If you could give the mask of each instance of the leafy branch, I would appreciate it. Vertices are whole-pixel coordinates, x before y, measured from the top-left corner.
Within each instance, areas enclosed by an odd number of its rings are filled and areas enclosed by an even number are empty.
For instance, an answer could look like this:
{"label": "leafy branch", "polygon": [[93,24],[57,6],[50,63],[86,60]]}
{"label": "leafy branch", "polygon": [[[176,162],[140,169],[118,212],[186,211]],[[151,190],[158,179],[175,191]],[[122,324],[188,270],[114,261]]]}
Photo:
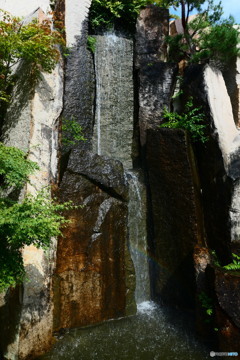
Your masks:
{"label": "leafy branch", "polygon": [[203,143],[209,140],[205,134],[205,130],[207,126],[205,122],[205,115],[202,111],[202,107],[194,107],[193,103],[193,99],[191,96],[185,106],[184,111],[181,113],[174,112],[170,112],[164,107],[163,114],[163,119],[167,121],[159,126],[162,128],[170,128],[174,129],[179,128],[189,131],[191,138],[195,141],[200,141]]}
{"label": "leafy branch", "polygon": [[9,102],[11,98],[10,95],[10,91],[15,82],[15,74],[14,70],[17,64],[22,60],[28,63],[31,67],[33,76],[37,76],[40,71],[45,71],[50,73],[54,68],[60,57],[60,52],[57,45],[65,45],[64,39],[60,31],[53,30],[49,19],[45,20],[40,23],[36,21],[26,24],[19,18],[12,16],[8,13],[0,9],[0,92],[0,102]]}
{"label": "leafy branch", "polygon": [[231,263],[222,267],[225,269],[228,270],[240,270],[240,256],[237,256],[239,255],[233,253],[232,256],[233,256],[233,260],[232,263]]}
{"label": "leafy branch", "polygon": [[4,192],[9,186],[12,189],[20,189],[28,179],[28,176],[39,168],[37,164],[27,159],[27,154],[16,148],[12,147],[8,147],[0,143],[0,166],[1,170],[0,203],[0,292],[9,287],[22,282],[25,274],[24,266],[21,252],[24,246],[33,244],[44,249],[48,248],[50,244],[51,238],[61,235],[61,228],[68,222],[63,215],[63,211],[77,208],[70,201],[59,205],[54,199],[50,199],[48,190],[41,190],[36,196],[28,195],[20,202],[15,201],[4,196]]}
{"label": "leafy branch", "polygon": [[62,122],[62,145],[65,147],[72,146],[76,145],[79,141],[86,141],[82,132],[82,128],[80,124],[78,123],[77,122],[73,115],[70,119],[63,117]]}

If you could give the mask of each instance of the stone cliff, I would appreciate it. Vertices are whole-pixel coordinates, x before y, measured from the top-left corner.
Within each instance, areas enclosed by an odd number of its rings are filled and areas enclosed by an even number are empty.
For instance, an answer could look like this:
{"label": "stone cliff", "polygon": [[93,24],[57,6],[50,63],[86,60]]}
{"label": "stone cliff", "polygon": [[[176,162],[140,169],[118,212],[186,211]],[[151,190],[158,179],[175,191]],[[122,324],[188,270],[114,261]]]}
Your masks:
{"label": "stone cliff", "polygon": [[[164,107],[170,107],[177,82],[178,64],[167,63],[164,36],[169,33],[168,11],[151,5],[141,11],[136,27],[135,40],[122,34],[111,33],[94,35],[95,47],[94,53],[88,49],[88,16],[91,0],[59,0],[56,7],[65,23],[66,40],[69,51],[66,60],[62,59],[51,74],[42,74],[41,81],[33,86],[22,63],[17,70],[19,79],[14,89],[14,100],[7,111],[2,130],[4,143],[28,151],[29,158],[37,162],[41,170],[35,174],[25,191],[34,194],[43,187],[50,186],[60,201],[73,201],[77,208],[64,214],[71,221],[63,230],[63,236],[52,240],[52,245],[47,253],[32,246],[23,249],[23,257],[28,280],[23,285],[0,294],[0,323],[3,330],[0,334],[0,355],[6,359],[28,359],[35,358],[48,350],[52,343],[54,331],[98,323],[110,319],[130,315],[136,313],[136,302],[151,298],[164,304],[193,309],[196,305],[199,327],[212,335],[212,329],[206,328],[201,320],[204,316],[198,296],[204,291],[212,300],[214,313],[213,325],[218,327],[219,348],[226,352],[234,344],[239,352],[240,325],[239,320],[239,275],[225,271],[223,266],[231,261],[232,252],[239,253],[239,131],[235,124],[239,124],[238,73],[239,61],[224,73],[210,66],[190,66],[185,69],[183,85],[184,93],[195,97],[207,115],[209,141],[205,144],[193,144],[187,132],[181,129],[160,129]],[[17,15],[37,17],[50,9],[50,0],[23,1],[13,8],[11,0],[5,0],[5,9]],[[63,146],[64,133],[60,128],[65,119],[70,119],[81,126],[86,140]],[[139,281],[137,265],[133,263],[138,251],[145,254],[141,264],[147,274],[150,269],[150,286],[147,275]],[[217,267],[210,253],[213,249],[221,264]]]}

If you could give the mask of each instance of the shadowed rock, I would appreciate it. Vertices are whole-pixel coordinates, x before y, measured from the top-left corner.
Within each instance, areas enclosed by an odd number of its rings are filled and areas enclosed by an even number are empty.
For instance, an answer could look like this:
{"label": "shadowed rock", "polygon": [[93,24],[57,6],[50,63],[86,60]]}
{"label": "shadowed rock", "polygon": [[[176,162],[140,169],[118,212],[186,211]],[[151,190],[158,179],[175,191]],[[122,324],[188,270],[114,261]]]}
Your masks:
{"label": "shadowed rock", "polygon": [[154,297],[168,303],[184,306],[191,306],[194,297],[195,283],[193,264],[193,252],[194,246],[198,243],[202,244],[202,222],[200,214],[199,201],[199,186],[193,157],[186,133],[182,130],[160,129],[156,130],[148,129],[147,134],[146,153],[148,169],[149,187],[151,194],[151,207],[153,223],[153,228],[152,249],[153,255],[156,260],[152,265],[152,273]]}

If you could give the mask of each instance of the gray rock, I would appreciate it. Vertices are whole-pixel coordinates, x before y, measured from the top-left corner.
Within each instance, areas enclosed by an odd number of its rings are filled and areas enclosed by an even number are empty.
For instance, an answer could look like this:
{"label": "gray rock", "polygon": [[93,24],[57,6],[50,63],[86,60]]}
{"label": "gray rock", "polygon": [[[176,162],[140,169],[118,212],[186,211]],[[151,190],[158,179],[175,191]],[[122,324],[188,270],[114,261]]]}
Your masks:
{"label": "gray rock", "polygon": [[113,196],[127,200],[127,192],[128,192],[126,179],[125,179],[123,167],[121,162],[116,160],[110,159],[109,158],[88,152],[76,150],[73,150],[70,156],[68,165],[67,170],[73,173],[79,174],[83,176],[100,187]]}
{"label": "gray rock", "polygon": [[96,48],[94,54],[96,81],[96,103],[94,131],[93,152],[113,158],[122,162],[125,168],[132,168],[132,143],[134,122],[133,121],[134,104],[133,83],[133,41],[114,34],[107,34],[104,36],[96,36]]}
{"label": "gray rock", "polygon": [[157,61],[162,61],[166,60],[167,51],[167,47],[164,41],[165,37],[169,32],[169,10],[158,7],[159,6],[149,5],[145,9],[141,10],[140,14],[137,20],[136,31],[136,54],[135,65],[137,68],[141,67],[142,63],[149,63]]}
{"label": "gray rock", "polygon": [[[70,53],[67,58],[65,70],[65,79],[64,102],[64,109],[62,117],[68,120],[72,119],[78,123],[82,128],[82,132],[87,141],[83,142],[83,141],[78,142],[73,146],[67,147],[67,149],[63,149],[64,153],[72,147],[79,148],[83,148],[87,150],[91,149],[93,129],[94,115],[95,82],[93,62],[92,56],[89,50],[87,50],[87,28],[88,24],[86,20],[83,25],[82,35],[76,38],[77,43],[70,49]],[[66,134],[62,133],[64,137]]]}
{"label": "gray rock", "polygon": [[164,108],[165,107],[169,108],[169,106],[175,83],[175,77],[177,73],[177,68],[175,64],[174,65],[158,61],[156,61],[148,64],[146,60],[141,66],[139,70],[139,120],[140,134],[141,146],[145,145],[146,139],[146,130],[150,128],[157,128],[161,124],[162,118],[161,116]]}

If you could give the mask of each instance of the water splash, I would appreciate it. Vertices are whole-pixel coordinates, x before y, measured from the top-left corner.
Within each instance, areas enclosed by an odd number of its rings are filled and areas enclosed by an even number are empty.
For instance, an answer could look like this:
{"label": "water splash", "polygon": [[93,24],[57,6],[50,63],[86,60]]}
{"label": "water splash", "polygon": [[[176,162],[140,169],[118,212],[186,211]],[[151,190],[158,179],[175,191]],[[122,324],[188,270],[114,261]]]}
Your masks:
{"label": "water splash", "polygon": [[151,315],[157,308],[157,304],[152,301],[143,301],[143,302],[138,304],[137,307],[138,313],[143,314],[147,314],[145,315],[151,316]]}

